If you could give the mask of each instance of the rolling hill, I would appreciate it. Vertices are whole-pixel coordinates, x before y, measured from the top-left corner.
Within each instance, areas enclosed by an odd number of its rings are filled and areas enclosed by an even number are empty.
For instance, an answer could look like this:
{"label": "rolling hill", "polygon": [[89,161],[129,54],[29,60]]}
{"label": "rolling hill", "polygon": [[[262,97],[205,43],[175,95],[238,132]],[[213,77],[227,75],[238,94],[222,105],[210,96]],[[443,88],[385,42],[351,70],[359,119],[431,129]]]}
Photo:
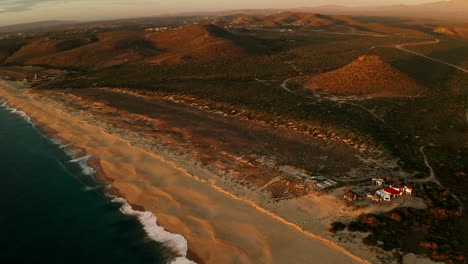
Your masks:
{"label": "rolling hill", "polygon": [[147,33],[139,31],[113,31],[101,33],[95,36],[79,37],[64,39],[60,39],[48,37],[41,37],[33,40],[19,49],[6,59],[4,63],[26,65],[47,65],[57,67],[88,68],[97,69],[138,61],[145,63],[174,63],[205,62],[220,59],[233,59],[239,56],[260,54],[265,51],[260,41],[250,37],[234,35],[217,26],[210,24],[200,24],[196,23],[191,25],[164,32]]}
{"label": "rolling hill", "polygon": [[367,32],[397,35],[424,35],[425,33],[416,30],[379,23],[366,23],[358,21],[348,16],[332,16],[314,13],[308,13],[288,11],[270,15],[243,15],[232,18],[231,16],[224,21],[225,25],[233,27],[243,26],[273,28],[296,27],[303,27],[313,29],[340,31],[349,32]]}
{"label": "rolling hill", "polygon": [[7,63],[34,65],[49,65],[57,67],[96,68],[102,68],[122,64],[129,61],[134,61],[156,54],[156,50],[151,42],[144,39],[144,35],[140,32],[119,31],[101,33],[97,35],[94,40],[90,39],[56,40],[48,38],[40,38],[23,47],[6,60]]}
{"label": "rolling hill", "polygon": [[163,32],[151,33],[147,35],[147,39],[152,41],[156,47],[162,51],[160,54],[148,60],[150,63],[178,63],[208,61],[222,58],[231,59],[239,56],[248,55],[253,55],[262,52],[261,44],[256,40],[252,38],[238,36],[230,33],[219,27],[212,24],[194,24],[179,29]]}
{"label": "rolling hill", "polygon": [[468,24],[463,24],[465,25],[446,26],[442,27],[437,27],[434,31],[434,32],[450,36],[458,37],[468,39]]}
{"label": "rolling hill", "polygon": [[83,39],[76,38],[74,39],[58,39],[47,37],[43,37],[34,40],[30,43],[21,47],[21,48],[6,60],[6,63],[27,64],[31,60],[36,58],[39,56],[46,56],[62,52],[82,46],[92,42],[92,40],[83,38]]}
{"label": "rolling hill", "polygon": [[394,98],[403,97],[413,97],[422,93],[425,89],[414,80],[404,73],[400,71],[377,56],[362,56],[350,64],[340,69],[311,77],[307,79],[306,86],[311,89],[320,90],[337,95],[346,96],[373,97],[390,97]]}

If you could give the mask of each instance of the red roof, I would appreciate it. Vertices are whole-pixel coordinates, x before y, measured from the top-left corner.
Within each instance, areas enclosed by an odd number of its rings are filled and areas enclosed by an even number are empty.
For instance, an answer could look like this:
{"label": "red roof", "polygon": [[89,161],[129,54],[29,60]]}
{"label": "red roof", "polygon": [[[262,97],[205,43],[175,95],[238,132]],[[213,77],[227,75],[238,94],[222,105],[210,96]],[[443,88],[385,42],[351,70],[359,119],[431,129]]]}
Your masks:
{"label": "red roof", "polygon": [[393,188],[388,187],[384,189],[385,191],[393,195],[399,195],[400,193],[401,192]]}
{"label": "red roof", "polygon": [[402,189],[406,186],[401,185],[397,185],[397,188]]}

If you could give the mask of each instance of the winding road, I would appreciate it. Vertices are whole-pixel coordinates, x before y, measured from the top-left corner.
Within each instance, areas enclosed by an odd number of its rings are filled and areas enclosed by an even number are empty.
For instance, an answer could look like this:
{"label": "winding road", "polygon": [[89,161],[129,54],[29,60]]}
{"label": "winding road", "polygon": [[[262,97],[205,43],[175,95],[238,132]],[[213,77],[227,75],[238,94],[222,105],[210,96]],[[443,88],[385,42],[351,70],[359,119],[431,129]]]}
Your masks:
{"label": "winding road", "polygon": [[425,165],[429,169],[429,173],[430,173],[429,177],[422,179],[415,179],[410,181],[410,182],[419,183],[423,183],[432,182],[443,188],[447,190],[452,197],[459,203],[459,212],[462,213],[464,208],[463,203],[458,197],[449,190],[442,185],[436,178],[435,172],[433,168],[430,164],[424,150],[427,147],[436,147],[435,145],[431,144],[429,145],[421,146],[419,150],[423,156]]}
{"label": "winding road", "polygon": [[453,64],[445,62],[441,60],[427,56],[423,54],[406,49],[405,47],[410,46],[423,45],[436,44],[440,43],[440,39],[437,39],[432,41],[418,42],[409,43],[396,45],[394,47],[398,49],[427,59],[444,64],[462,71],[466,73],[468,73],[468,69],[465,69]]}
{"label": "winding road", "polygon": [[[434,58],[428,56],[405,48],[409,46],[425,45],[436,44],[440,43],[440,39],[435,39],[435,40],[419,42],[415,42],[385,46],[386,47],[393,47],[402,51],[434,61],[454,68],[463,72],[468,73],[468,69],[463,68],[459,66]],[[435,172],[433,168],[430,164],[424,151],[426,147],[435,146],[431,144],[420,147],[419,151],[423,156],[425,165],[429,170],[430,176],[424,179],[417,179],[411,180],[411,182],[420,183],[433,182],[447,190],[450,194],[459,204],[459,210],[462,214],[464,207],[462,201],[454,194],[442,185],[436,178]],[[385,120],[377,115],[371,110],[366,108],[361,105],[349,102],[348,102],[346,98],[341,98],[334,96],[330,95],[330,97],[326,96],[321,98],[329,100],[334,101],[341,104],[346,104],[358,107],[364,110],[370,114],[375,118],[380,121],[384,124],[386,124]],[[289,93],[297,95],[295,92],[287,87],[288,83],[299,77],[293,77],[284,81],[281,85],[282,88]],[[466,111],[467,124],[468,122],[468,108]],[[383,46],[372,46],[371,49],[379,47],[385,47]]]}

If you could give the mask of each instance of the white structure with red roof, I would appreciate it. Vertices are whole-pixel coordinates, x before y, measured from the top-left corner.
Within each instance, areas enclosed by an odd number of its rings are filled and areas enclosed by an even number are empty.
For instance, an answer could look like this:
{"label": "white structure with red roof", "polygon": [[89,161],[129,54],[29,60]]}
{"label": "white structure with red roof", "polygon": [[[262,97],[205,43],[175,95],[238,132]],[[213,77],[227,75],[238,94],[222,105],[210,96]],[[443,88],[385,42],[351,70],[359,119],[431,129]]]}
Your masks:
{"label": "white structure with red roof", "polygon": [[397,185],[396,187],[390,186],[392,188],[399,190],[402,194],[404,193],[408,194],[412,194],[412,192],[413,188],[409,186],[401,185]]}
{"label": "white structure with red roof", "polygon": [[399,185],[395,186],[397,187],[390,186],[380,190],[376,191],[375,195],[382,198],[382,199],[386,201],[390,201],[392,197],[393,198],[403,195],[404,193],[408,194],[412,194],[412,192],[413,188],[409,186]]}
{"label": "white structure with red roof", "polygon": [[405,186],[403,185],[397,185],[396,187],[390,186],[392,188],[397,190],[401,192],[404,192],[405,188]]}

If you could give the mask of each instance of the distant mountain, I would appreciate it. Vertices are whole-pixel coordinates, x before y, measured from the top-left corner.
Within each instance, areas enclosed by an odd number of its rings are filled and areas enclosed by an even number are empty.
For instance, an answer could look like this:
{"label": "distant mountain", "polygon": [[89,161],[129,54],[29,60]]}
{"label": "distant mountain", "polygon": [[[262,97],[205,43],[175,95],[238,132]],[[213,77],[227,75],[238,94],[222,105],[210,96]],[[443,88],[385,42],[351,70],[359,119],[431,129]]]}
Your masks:
{"label": "distant mountain", "polygon": [[348,15],[382,16],[405,17],[411,17],[449,20],[452,21],[459,21],[468,22],[468,0],[449,0],[447,1],[443,1],[414,5],[402,5],[380,6],[375,6],[369,7],[363,6],[357,7],[335,6],[326,6],[312,7],[298,8],[293,10],[312,12],[319,12],[329,14],[334,14],[338,13]]}
{"label": "distant mountain", "polygon": [[416,30],[395,26],[387,25],[380,23],[367,23],[358,21],[349,16],[337,15],[326,15],[314,13],[308,13],[288,11],[269,15],[244,15],[220,17],[214,19],[213,23],[221,26],[230,27],[253,27],[274,28],[297,27],[302,27],[320,30],[330,30],[344,32],[356,33],[361,32],[361,33],[403,35],[423,35],[424,33]]}
{"label": "distant mountain", "polygon": [[209,17],[218,16],[226,16],[243,14],[250,15],[265,15],[277,13],[285,10],[283,9],[238,9],[234,10],[212,11],[186,12],[174,14],[169,15],[172,16],[205,16]]}
{"label": "distant mountain", "polygon": [[34,22],[31,23],[19,24],[4,26],[0,26],[0,33],[4,33],[17,32],[33,30],[50,28],[51,27],[55,27],[70,24],[76,23],[77,22],[69,21],[65,21],[52,20],[48,21]]}
{"label": "distant mountain", "polygon": [[170,16],[195,16],[216,17],[236,15],[269,15],[286,11],[329,14],[373,16],[394,17],[409,17],[450,20],[461,22],[468,22],[468,0],[449,0],[445,1],[440,1],[429,3],[413,5],[390,5],[368,6],[350,6],[328,5],[313,7],[305,7],[281,9],[243,9],[208,12],[191,12],[172,14]]}
{"label": "distant mountain", "polygon": [[468,39],[468,24],[462,24],[464,25],[445,26],[436,28],[434,31],[434,32],[446,35],[462,38]]}

